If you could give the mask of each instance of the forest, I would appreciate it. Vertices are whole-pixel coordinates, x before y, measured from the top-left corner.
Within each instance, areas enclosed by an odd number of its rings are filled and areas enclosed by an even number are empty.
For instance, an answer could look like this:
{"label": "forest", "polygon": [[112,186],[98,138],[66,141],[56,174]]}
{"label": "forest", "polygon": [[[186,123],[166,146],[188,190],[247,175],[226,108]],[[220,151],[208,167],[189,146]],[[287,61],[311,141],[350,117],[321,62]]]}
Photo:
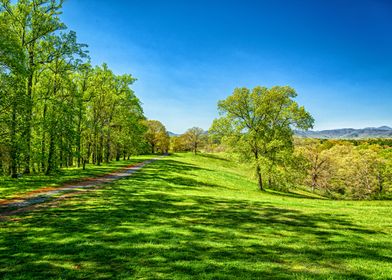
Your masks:
{"label": "forest", "polygon": [[87,162],[99,165],[103,162],[107,163],[114,159],[126,158],[150,151],[149,143],[152,143],[152,153],[157,149],[167,152],[164,143],[168,137],[161,123],[146,120],[140,101],[130,87],[136,79],[130,74],[117,75],[105,64],[98,66],[91,65],[87,45],[78,42],[75,31],[69,31],[60,18],[63,1],[18,1],[15,5],[6,0],[2,0],[0,7],[0,134],[0,173],[14,178],[33,173],[42,173],[49,174],[63,167],[75,166],[85,168]]}

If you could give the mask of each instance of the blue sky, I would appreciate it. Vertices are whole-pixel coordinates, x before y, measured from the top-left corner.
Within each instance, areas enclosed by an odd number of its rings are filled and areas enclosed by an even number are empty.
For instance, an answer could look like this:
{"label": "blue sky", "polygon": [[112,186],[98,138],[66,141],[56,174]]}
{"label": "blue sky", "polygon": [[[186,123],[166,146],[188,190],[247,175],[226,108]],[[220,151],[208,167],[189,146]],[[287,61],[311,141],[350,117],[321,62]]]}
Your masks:
{"label": "blue sky", "polygon": [[162,121],[170,131],[181,133],[190,127],[197,126],[208,129],[213,119],[218,116],[216,107],[217,101],[230,95],[235,87],[290,85],[298,91],[297,101],[306,107],[315,118],[315,129],[392,125],[392,0],[276,0],[272,1],[228,0],[213,0],[183,1],[178,0],[154,1],[150,0],[108,1],[67,0],[64,5],[63,20],[71,30],[76,31],[80,42],[88,44],[93,64],[106,62],[115,73],[130,73],[138,79],[133,88],[137,96],[142,100],[146,117]]}

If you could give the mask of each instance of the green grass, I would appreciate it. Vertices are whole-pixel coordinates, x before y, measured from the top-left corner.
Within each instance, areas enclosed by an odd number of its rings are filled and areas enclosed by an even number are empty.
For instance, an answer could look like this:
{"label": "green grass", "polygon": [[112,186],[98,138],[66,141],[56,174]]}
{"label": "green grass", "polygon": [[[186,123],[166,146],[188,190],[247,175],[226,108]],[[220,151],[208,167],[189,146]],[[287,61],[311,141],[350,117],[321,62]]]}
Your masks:
{"label": "green grass", "polygon": [[392,279],[392,213],[391,201],[332,201],[303,197],[299,194],[260,193],[254,181],[248,177],[249,171],[238,167],[232,162],[212,156],[179,154],[168,157],[149,165],[133,176],[120,180],[94,192],[88,192],[48,207],[24,214],[13,221],[7,221],[0,224],[0,278],[7,279]]}
{"label": "green grass", "polygon": [[134,156],[129,160],[113,161],[108,164],[103,163],[102,165],[98,166],[91,164],[86,165],[86,170],[74,167],[61,169],[61,171],[48,176],[40,174],[28,175],[17,179],[13,179],[9,177],[0,176],[0,199],[9,199],[22,194],[28,192],[44,187],[56,187],[66,182],[91,177],[102,175],[121,168],[153,157],[154,156]]}

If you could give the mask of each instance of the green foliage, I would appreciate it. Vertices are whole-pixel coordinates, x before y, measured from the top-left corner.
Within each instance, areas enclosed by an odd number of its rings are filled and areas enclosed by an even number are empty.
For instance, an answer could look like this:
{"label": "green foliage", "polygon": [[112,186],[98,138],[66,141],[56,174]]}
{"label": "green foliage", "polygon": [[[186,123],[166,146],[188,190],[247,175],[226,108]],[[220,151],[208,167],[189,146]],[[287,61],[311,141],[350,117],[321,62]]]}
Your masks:
{"label": "green foliage", "polygon": [[171,137],[171,150],[175,152],[177,152],[192,151],[195,155],[199,150],[199,149],[204,147],[206,144],[207,140],[207,136],[202,128],[197,127],[193,127],[189,129],[185,132],[185,133],[179,136],[173,137]]}
{"label": "green foliage", "polygon": [[175,152],[182,152],[191,151],[191,147],[188,145],[187,140],[184,134],[177,136],[171,136],[170,139],[170,151]]}
{"label": "green foliage", "polygon": [[324,195],[335,198],[366,199],[389,197],[391,189],[391,180],[392,148],[373,144],[363,141],[354,145],[351,141],[321,140],[297,139],[296,148],[296,153],[303,158],[307,163],[302,168],[307,174],[303,182],[307,186],[311,187],[312,191],[316,190]]}
{"label": "green foliage", "polygon": [[167,153],[169,151],[170,143],[170,138],[166,129],[164,125],[160,122],[156,120],[147,120],[143,122],[144,124],[147,128],[145,134],[145,138],[150,148],[151,153],[153,153],[153,154],[157,152],[163,153]]}
{"label": "green foliage", "polygon": [[233,94],[226,99],[218,102],[218,107],[222,117],[214,121],[209,133],[221,136],[227,146],[232,147],[232,151],[240,153],[245,158],[250,161],[255,165],[260,189],[263,190],[263,177],[268,179],[270,187],[277,186],[283,187],[281,178],[288,177],[283,173],[288,172],[293,152],[293,128],[306,129],[312,127],[313,119],[308,112],[305,111],[304,107],[300,107],[294,100],[297,95],[293,88],[286,86],[284,87],[276,86],[269,89],[264,87],[256,87],[251,91],[246,88],[238,88],[234,90]]}
{"label": "green foliage", "polygon": [[20,0],[15,3],[5,0],[0,1],[0,137],[0,175],[10,175],[15,178],[21,173],[44,173],[48,174],[59,171],[63,167],[77,166],[84,168],[87,163],[91,162],[98,165],[113,159],[127,158],[145,152],[144,135],[146,128],[142,122],[145,118],[140,102],[130,87],[136,79],[129,75],[115,75],[105,63],[100,67],[91,67],[87,53],[87,45],[79,43],[75,32],[65,30],[66,26],[61,22],[60,17],[63,1],[41,0],[43,1]]}

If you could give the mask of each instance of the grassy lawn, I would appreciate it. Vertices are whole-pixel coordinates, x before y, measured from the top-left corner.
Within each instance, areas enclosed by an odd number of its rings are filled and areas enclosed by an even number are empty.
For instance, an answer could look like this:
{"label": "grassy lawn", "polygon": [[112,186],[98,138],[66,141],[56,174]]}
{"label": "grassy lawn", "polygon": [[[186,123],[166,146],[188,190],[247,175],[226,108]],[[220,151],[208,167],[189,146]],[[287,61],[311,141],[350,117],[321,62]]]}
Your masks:
{"label": "grassy lawn", "polygon": [[94,192],[89,192],[17,217],[12,221],[0,222],[0,278],[7,279],[392,279],[392,212],[391,201],[331,201],[277,193],[260,193],[255,182],[248,177],[249,172],[224,159],[204,155],[177,154],[148,165],[141,171],[132,176],[118,181]]}
{"label": "grassy lawn", "polygon": [[23,176],[17,179],[13,179],[9,177],[4,177],[0,176],[0,200],[12,198],[18,195],[44,187],[55,187],[60,185],[65,182],[102,175],[129,165],[135,163],[140,162],[153,157],[154,156],[134,156],[129,160],[113,161],[108,164],[104,163],[100,166],[90,164],[86,165],[86,171],[76,167],[70,168],[65,168],[60,171],[49,176],[41,175],[35,175]]}

